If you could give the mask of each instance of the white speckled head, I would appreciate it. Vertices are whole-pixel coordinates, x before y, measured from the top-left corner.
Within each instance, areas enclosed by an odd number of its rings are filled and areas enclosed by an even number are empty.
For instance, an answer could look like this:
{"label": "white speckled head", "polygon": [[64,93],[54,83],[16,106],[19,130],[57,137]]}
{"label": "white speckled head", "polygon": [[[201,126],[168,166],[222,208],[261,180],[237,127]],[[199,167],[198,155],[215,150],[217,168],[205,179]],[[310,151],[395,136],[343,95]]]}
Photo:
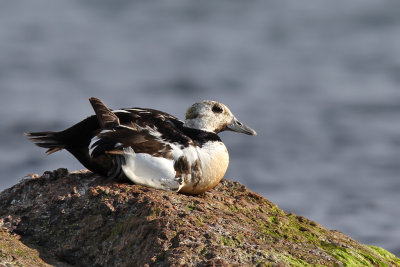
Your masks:
{"label": "white speckled head", "polygon": [[202,130],[211,132],[218,133],[225,130],[229,130],[237,132],[244,133],[250,135],[257,135],[257,133],[251,128],[238,121],[229,109],[228,107],[223,104],[216,101],[206,100],[196,103],[189,107],[186,113],[185,126],[188,127]]}

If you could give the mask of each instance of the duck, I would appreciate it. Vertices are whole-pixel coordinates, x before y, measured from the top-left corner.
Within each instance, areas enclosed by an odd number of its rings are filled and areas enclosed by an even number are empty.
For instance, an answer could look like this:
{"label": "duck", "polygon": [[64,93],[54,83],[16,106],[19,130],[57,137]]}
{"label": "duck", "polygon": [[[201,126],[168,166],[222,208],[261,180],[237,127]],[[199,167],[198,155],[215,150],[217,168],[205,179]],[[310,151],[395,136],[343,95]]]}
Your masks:
{"label": "duck", "polygon": [[165,112],[149,108],[142,108],[136,107],[111,110],[99,98],[89,98],[95,114],[62,131],[56,132],[50,131],[25,133],[28,139],[38,146],[46,149],[48,155],[64,149],[70,153],[85,167],[92,172],[111,179],[120,180],[127,179],[136,184],[158,189],[174,191],[187,194],[198,194],[203,193],[215,187],[223,178],[228,168],[229,162],[229,154],[226,147],[218,135],[221,131],[231,131],[256,136],[256,131],[238,120],[232,113],[226,105],[216,101],[206,100],[195,103],[187,109],[184,122]]}

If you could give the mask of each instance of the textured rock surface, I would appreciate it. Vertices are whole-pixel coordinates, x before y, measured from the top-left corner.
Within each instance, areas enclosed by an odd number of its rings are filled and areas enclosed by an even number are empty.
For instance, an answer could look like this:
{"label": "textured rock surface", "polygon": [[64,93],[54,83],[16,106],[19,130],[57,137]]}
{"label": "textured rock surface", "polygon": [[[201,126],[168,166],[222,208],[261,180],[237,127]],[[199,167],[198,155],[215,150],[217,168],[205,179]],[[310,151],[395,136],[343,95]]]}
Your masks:
{"label": "textured rock surface", "polygon": [[47,172],[41,177],[33,176],[4,191],[0,195],[0,266],[67,266],[71,265],[92,266],[182,266],[225,266],[229,265],[290,266],[318,265],[333,266],[400,266],[400,260],[390,253],[380,248],[360,244],[340,232],[329,230],[312,221],[300,216],[285,213],[272,203],[238,183],[224,180],[214,190],[197,196],[186,195],[152,189],[136,185],[112,182],[93,174],[84,171],[69,173],[64,168],[53,172]]}

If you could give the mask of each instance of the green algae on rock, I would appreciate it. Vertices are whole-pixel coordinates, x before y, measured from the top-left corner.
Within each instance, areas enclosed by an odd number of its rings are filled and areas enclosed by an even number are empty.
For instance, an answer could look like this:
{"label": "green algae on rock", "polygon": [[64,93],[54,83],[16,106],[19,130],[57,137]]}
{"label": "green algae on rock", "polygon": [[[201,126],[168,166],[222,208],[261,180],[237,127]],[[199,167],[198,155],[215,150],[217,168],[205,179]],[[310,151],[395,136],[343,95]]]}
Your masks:
{"label": "green algae on rock", "polygon": [[306,218],[282,211],[276,205],[237,182],[224,180],[214,189],[201,195],[193,196],[158,190],[136,185],[112,182],[86,171],[68,173],[64,168],[53,172],[46,172],[41,177],[26,179],[0,194],[0,227],[8,233],[19,236],[19,242],[38,251],[38,255],[48,263],[58,266],[62,264],[89,266],[232,266],[395,266],[400,266],[400,259],[383,249],[377,247],[364,245],[337,231],[331,231]]}
{"label": "green algae on rock", "polygon": [[40,257],[38,251],[34,249],[30,248],[8,233],[0,230],[0,266],[35,266],[46,267],[51,266],[43,261]]}

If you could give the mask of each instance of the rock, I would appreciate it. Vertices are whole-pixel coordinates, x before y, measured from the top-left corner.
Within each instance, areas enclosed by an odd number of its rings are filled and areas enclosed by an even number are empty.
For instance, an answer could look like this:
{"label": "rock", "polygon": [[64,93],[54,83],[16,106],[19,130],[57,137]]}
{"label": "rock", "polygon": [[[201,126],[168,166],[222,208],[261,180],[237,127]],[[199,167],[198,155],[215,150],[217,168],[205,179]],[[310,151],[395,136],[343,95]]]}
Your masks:
{"label": "rock", "polygon": [[337,231],[331,231],[308,219],[291,213],[286,213],[265,198],[249,190],[240,183],[224,180],[213,190],[197,196],[187,195],[153,189],[131,184],[113,182],[86,171],[69,172],[65,169],[59,169],[53,172],[45,172],[41,177],[33,176],[2,192],[0,198],[0,266],[68,266],[72,265],[89,266],[239,266],[247,265],[256,266],[302,266],[308,264],[330,266],[393,266],[400,265],[400,259],[381,248],[364,245]]}

